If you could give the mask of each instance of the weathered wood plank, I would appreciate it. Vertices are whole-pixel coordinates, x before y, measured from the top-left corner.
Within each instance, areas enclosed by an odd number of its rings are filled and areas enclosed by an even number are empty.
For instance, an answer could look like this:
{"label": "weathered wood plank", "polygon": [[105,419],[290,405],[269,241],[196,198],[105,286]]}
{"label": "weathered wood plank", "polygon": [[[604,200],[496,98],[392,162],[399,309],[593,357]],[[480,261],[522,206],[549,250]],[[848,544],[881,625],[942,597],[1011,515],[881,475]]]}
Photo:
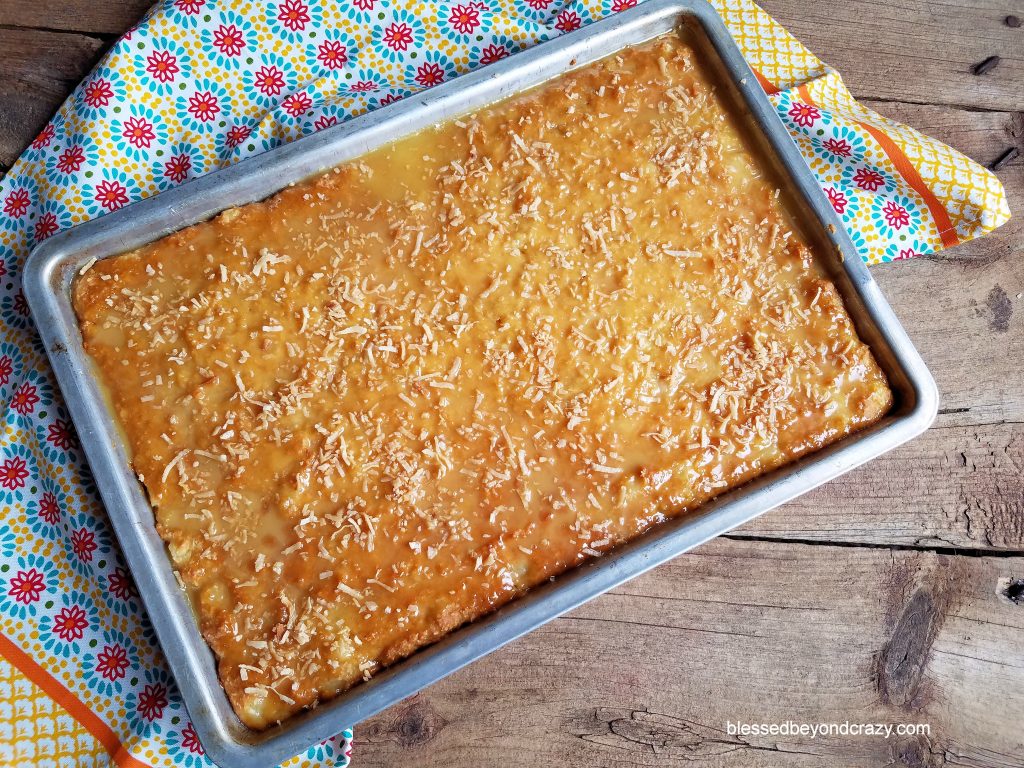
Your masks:
{"label": "weathered wood plank", "polygon": [[[1013,726],[1024,714],[1024,660],[1019,642],[1023,609],[1004,596],[1014,579],[1024,580],[1024,561],[1015,557],[948,557],[922,552],[721,540],[654,571],[358,728],[356,758],[359,765],[493,765],[518,760],[536,765],[681,765],[702,759],[707,766],[1024,766],[1024,742]],[[1022,549],[1024,438],[1024,415],[1022,278],[1024,230],[1017,221],[994,237],[925,261],[876,269],[874,274],[936,374],[944,397],[940,426],[915,442],[738,532],[745,536],[1004,549]],[[765,7],[841,72],[858,96],[880,99],[870,106],[936,136],[985,162],[1023,137],[1022,31],[1001,26],[1006,13],[1024,17],[1022,0],[980,0],[965,8],[920,0],[804,3],[797,0],[764,0]],[[0,170],[16,156],[96,58],[103,38],[0,28]],[[123,33],[149,2],[0,3],[0,23],[107,35]],[[929,738],[737,739],[722,732],[727,720],[928,722],[933,730]],[[1003,169],[1014,211],[1024,211],[1024,160]],[[970,75],[970,66],[996,52],[1004,61],[984,78]],[[907,103],[916,101],[1004,110],[981,112]]]}
{"label": "weathered wood plank", "polygon": [[[877,0],[808,3],[797,0],[764,0],[763,5],[809,46],[842,71],[857,95],[944,104],[963,104],[1013,110],[1022,110],[1021,85],[1024,72],[1024,29],[1007,27],[1003,21],[1010,12],[1024,17],[1024,4],[1019,0],[977,0],[971,3],[910,1],[895,5]],[[128,28],[146,9],[150,0],[131,0],[127,3],[75,1],[71,2],[11,0],[0,5],[0,24],[118,35]],[[981,78],[971,74],[971,67],[994,53],[1003,57],[999,67]]]}
{"label": "weathered wood plank", "polygon": [[0,25],[105,35],[121,35],[140,18],[149,7],[154,4],[154,0],[120,0],[99,2],[95,0],[5,0],[0,5]]}
{"label": "weathered wood plank", "polygon": [[[794,0],[770,0],[764,5],[796,34],[843,72],[857,96],[945,104],[955,103],[1014,111],[1024,110],[1024,31],[1007,27],[1001,21],[1016,5],[1019,16],[1024,14],[1021,0],[1005,5],[993,0],[963,8],[954,4],[938,5],[921,1],[892,5],[866,0],[850,4],[836,0],[812,5]],[[45,35],[47,30],[68,30],[106,36],[121,34],[140,17],[150,0],[132,0],[126,3],[76,1],[69,3],[19,0],[0,4],[0,25],[42,28],[33,30],[7,29],[0,43],[0,71],[47,82],[55,71],[68,86],[87,71],[92,60],[77,53],[83,41],[69,38],[67,55],[60,57],[61,39],[24,38],[25,34]],[[60,89],[49,85],[35,103],[23,99],[0,110],[0,166],[6,167],[60,102]],[[998,68],[981,78],[970,74],[970,65],[996,52],[1003,58]],[[27,48],[32,54],[28,62],[21,61],[21,55]]]}
{"label": "weathered wood plank", "polygon": [[[1021,85],[1022,64],[1020,50],[1024,32],[1007,27],[1001,20],[1014,8],[993,0],[963,8],[953,4],[941,6],[923,2],[905,3],[897,7],[875,2],[841,3],[836,0],[811,5],[793,0],[770,0],[765,6],[811,46],[842,71],[858,96],[963,104],[1015,110],[1024,109]],[[62,3],[17,1],[0,4],[0,25],[35,27],[108,35],[123,33],[146,9],[149,0],[133,0],[129,3],[85,2]],[[970,66],[995,52],[1004,58],[999,67],[983,77],[970,74]],[[936,50],[943,51],[939,61],[934,58]]]}
{"label": "weathered wood plank", "polygon": [[[828,487],[767,516],[742,530],[744,535],[812,540],[1009,549],[1024,549],[1020,484],[1013,481],[1021,459],[1020,426],[999,426],[1001,421],[1024,421],[1024,379],[1018,371],[1024,352],[1024,305],[1016,296],[1024,291],[1024,225],[1019,218],[993,236],[931,259],[874,269],[875,275],[935,374],[944,398],[940,425],[957,429],[936,431]],[[87,69],[102,43],[93,38],[26,30],[0,30],[0,49],[14,76],[0,85],[0,161],[12,159],[59,102],[64,93]],[[981,160],[996,158],[1007,146],[1024,143],[1024,119],[1019,113],[971,111],[947,107],[869,101],[870,106],[891,117],[908,122]],[[1001,171],[1015,209],[1024,207],[1024,159],[1019,158]],[[10,141],[17,132],[2,127],[13,118],[22,122],[22,137]],[[980,457],[981,463],[960,458],[961,454]],[[911,466],[913,471],[908,491],[907,470]],[[986,455],[993,467],[983,470]]]}
{"label": "weathered wood plank", "polygon": [[991,424],[978,427],[956,426],[935,428],[908,444],[737,530],[737,535],[826,542],[846,542],[929,547],[1024,551],[1024,424]]}
{"label": "weathered wood plank", "polygon": [[[661,567],[509,646],[357,728],[355,760],[361,766],[476,766],[514,763],[535,766],[678,766],[700,761],[703,766],[840,766],[1024,766],[1024,739],[1012,725],[1024,714],[1024,608],[1004,596],[1009,579],[1024,577],[1024,559],[950,557],[918,552],[758,543],[719,540]],[[784,722],[927,723],[932,735],[886,739],[863,736],[740,738],[726,734],[726,722]]]}
{"label": "weathered wood plank", "polygon": [[[1024,171],[1024,112],[986,111],[967,110],[951,106],[916,104],[899,101],[886,102],[862,98],[862,103],[885,116],[914,127],[926,134],[946,143],[986,166],[996,159],[1009,147],[1015,146],[1023,152],[998,172],[1006,183],[1015,186],[1017,192],[1024,190],[1024,182],[1020,179]],[[1024,96],[1018,108],[1024,110]]]}
{"label": "weathered wood plank", "polygon": [[[1018,217],[986,238],[928,258],[877,267],[871,271],[936,378],[942,398],[943,423],[981,423],[998,419],[1024,421],[1024,377],[1020,376],[1020,362],[1024,357],[1024,267],[1024,219]],[[1012,206],[1024,206],[1024,184],[1010,188]]]}
{"label": "weathered wood plank", "polygon": [[[951,0],[903,0],[897,4],[883,0],[808,2],[802,0],[762,0],[761,5],[817,54],[841,72],[855,96],[932,104],[955,104],[1018,112],[1024,108],[1024,28],[1011,28],[1003,22],[1008,13],[1024,18],[1024,3],[1020,0],[973,0],[967,4]],[[992,55],[1001,56],[999,65],[983,77],[972,74],[972,67]]]}
{"label": "weathered wood plank", "polygon": [[[1020,486],[1013,478],[1021,459],[1020,431],[1023,427],[999,427],[999,421],[1024,421],[1024,376],[1020,376],[1020,361],[1024,359],[1024,304],[1016,296],[1024,291],[1024,221],[1019,217],[993,236],[928,260],[876,268],[873,272],[936,376],[944,400],[939,425],[964,429],[930,434],[819,491],[765,517],[742,529],[745,535],[812,540],[1023,550]],[[1024,120],[1016,113],[967,111],[953,108],[896,103],[869,103],[884,114],[910,123],[979,159],[995,158],[1005,147],[1024,138]],[[57,103],[63,78],[78,78],[58,42],[66,36],[20,30],[13,33],[19,40],[31,35],[35,43],[0,50],[22,51],[21,67],[39,52],[63,63],[64,69],[51,68],[50,92]],[[1015,209],[1024,210],[1024,159],[1019,158],[1001,171]],[[992,470],[980,470],[960,460],[960,453],[994,456]],[[28,77],[18,92],[34,102],[39,85]],[[0,100],[0,118],[18,108],[16,100]],[[914,473],[907,484],[908,466]]]}
{"label": "weathered wood plank", "polygon": [[[872,271],[938,381],[943,407],[935,428],[919,438],[836,481],[741,528],[742,534],[790,539],[970,548],[1024,550],[1024,375],[1024,228],[1019,217],[992,237],[928,259],[876,268]],[[1024,201],[1021,168],[1012,168],[1011,203],[1020,209]]]}
{"label": "weathered wood plank", "polygon": [[0,28],[0,154],[0,172],[7,169],[55,111],[69,93],[92,67],[105,43],[99,38],[76,34],[56,33],[36,30]]}
{"label": "weathered wood plank", "polygon": [[[741,528],[738,535],[806,540],[1024,551],[1024,350],[1024,217],[1018,216],[991,236],[927,259],[873,268],[872,272],[934,374],[943,399],[936,429],[862,468]],[[979,159],[995,158],[1009,145],[1024,147],[1024,119],[1013,113],[967,111],[948,107],[868,102],[885,115],[909,123]],[[1024,213],[1024,160],[1018,158],[1000,171],[1014,211]]]}

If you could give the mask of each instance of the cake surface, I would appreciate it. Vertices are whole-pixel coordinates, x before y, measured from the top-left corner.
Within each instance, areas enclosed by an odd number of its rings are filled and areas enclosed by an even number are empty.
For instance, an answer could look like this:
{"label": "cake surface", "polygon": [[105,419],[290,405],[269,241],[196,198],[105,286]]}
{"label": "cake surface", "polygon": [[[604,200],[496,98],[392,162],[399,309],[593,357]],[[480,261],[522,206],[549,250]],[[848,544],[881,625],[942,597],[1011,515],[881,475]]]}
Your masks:
{"label": "cake surface", "polygon": [[673,35],[624,52],[515,99],[394,143],[331,172],[123,255],[99,261],[76,281],[74,299],[84,338],[126,435],[134,468],[153,503],[157,525],[218,662],[220,678],[242,722],[259,729],[322,701],[543,581],[721,493],[877,420],[892,406],[885,378],[788,215],[778,193],[687,42]]}

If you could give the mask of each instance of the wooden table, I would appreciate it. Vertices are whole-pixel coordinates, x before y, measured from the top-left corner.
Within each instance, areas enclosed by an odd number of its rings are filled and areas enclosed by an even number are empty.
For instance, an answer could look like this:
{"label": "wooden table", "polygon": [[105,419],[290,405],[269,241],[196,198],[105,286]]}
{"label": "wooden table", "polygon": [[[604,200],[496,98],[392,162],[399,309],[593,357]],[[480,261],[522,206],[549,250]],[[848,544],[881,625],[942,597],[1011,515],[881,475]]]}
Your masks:
{"label": "wooden table", "polygon": [[[1024,160],[1018,157],[999,171],[1019,217],[992,236],[936,256],[872,270],[936,377],[943,397],[939,420],[924,436],[831,484],[588,604],[357,728],[356,766],[580,766],[643,765],[879,767],[1024,766],[1024,183]],[[969,9],[949,0],[823,0],[766,0],[766,8],[841,72],[854,93],[876,111],[920,128],[987,164],[1024,140],[1024,30],[1004,23],[1009,13],[1024,18],[1023,0],[971,0]],[[141,15],[149,0],[0,0],[0,171],[7,167],[110,42]],[[727,733],[727,722],[926,723],[930,736],[743,737]],[[996,53],[1003,61],[983,77],[972,74],[972,66]]]}

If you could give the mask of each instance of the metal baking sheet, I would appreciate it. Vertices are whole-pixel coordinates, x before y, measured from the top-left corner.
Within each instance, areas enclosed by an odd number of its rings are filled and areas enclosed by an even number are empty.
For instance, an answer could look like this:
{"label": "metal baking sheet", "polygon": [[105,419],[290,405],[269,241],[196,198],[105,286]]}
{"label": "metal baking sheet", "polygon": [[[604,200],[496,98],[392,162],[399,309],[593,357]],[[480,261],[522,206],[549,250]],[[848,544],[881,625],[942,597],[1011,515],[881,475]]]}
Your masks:
{"label": "metal baking sheet", "polygon": [[[450,673],[582,603],[924,432],[937,412],[937,393],[933,380],[890,309],[718,15],[704,0],[654,0],[511,57],[432,89],[194,181],[52,237],[34,250],[25,267],[24,290],[118,539],[207,754],[223,768],[267,768],[413,694]],[[760,154],[775,167],[801,227],[840,290],[858,330],[888,376],[897,399],[893,411],[877,425],[722,496],[688,515],[665,523],[603,557],[573,569],[320,706],[260,733],[247,728],[235,716],[217,677],[213,655],[201,635],[185,595],[178,586],[144,492],[130,468],[124,444],[84,349],[69,295],[72,283],[84,263],[120,254],[232,207],[265,198],[278,190],[405,135],[536,86],[563,73],[680,27],[700,50],[763,147]]]}

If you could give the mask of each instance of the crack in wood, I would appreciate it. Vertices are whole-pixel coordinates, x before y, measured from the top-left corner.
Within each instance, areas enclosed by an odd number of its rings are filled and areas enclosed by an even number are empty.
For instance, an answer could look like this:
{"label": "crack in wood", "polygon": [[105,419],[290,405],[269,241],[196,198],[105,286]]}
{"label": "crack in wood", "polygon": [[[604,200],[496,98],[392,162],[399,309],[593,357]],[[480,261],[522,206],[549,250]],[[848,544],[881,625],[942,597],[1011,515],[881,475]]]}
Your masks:
{"label": "crack in wood", "polygon": [[104,43],[109,43],[118,39],[122,35],[110,33],[100,33],[95,31],[62,29],[43,26],[0,23],[0,30],[35,32],[58,35],[73,35],[95,39]]}
{"label": "crack in wood", "polygon": [[1005,108],[983,106],[951,101],[936,101],[916,100],[908,98],[901,98],[874,96],[861,93],[853,96],[869,108],[874,104],[912,105],[912,106],[935,107],[972,113],[980,113],[1013,115],[1017,114],[1014,110]]}
{"label": "crack in wood", "polygon": [[573,614],[563,618],[562,621],[577,621],[622,624],[688,632],[695,632],[716,635],[724,635],[751,638],[761,637],[756,634],[733,632],[702,627],[660,624],[643,621],[633,621],[625,619],[596,616],[585,616]]}
{"label": "crack in wood", "polygon": [[818,755],[777,744],[769,745],[754,744],[737,736],[731,736],[724,731],[676,716],[651,711],[647,708],[619,708],[598,707],[569,711],[564,722],[570,730],[576,731],[575,736],[588,743],[629,752],[644,752],[662,758],[689,761],[702,761],[740,750],[749,750],[790,754]]}
{"label": "crack in wood", "polygon": [[1000,549],[966,548],[953,545],[947,546],[896,544],[831,540],[804,539],[786,536],[750,535],[741,532],[733,531],[720,536],[721,538],[739,541],[801,545],[823,547],[856,548],[878,550],[931,553],[953,557],[1002,558],[1018,557],[1024,554],[1024,549]]}

